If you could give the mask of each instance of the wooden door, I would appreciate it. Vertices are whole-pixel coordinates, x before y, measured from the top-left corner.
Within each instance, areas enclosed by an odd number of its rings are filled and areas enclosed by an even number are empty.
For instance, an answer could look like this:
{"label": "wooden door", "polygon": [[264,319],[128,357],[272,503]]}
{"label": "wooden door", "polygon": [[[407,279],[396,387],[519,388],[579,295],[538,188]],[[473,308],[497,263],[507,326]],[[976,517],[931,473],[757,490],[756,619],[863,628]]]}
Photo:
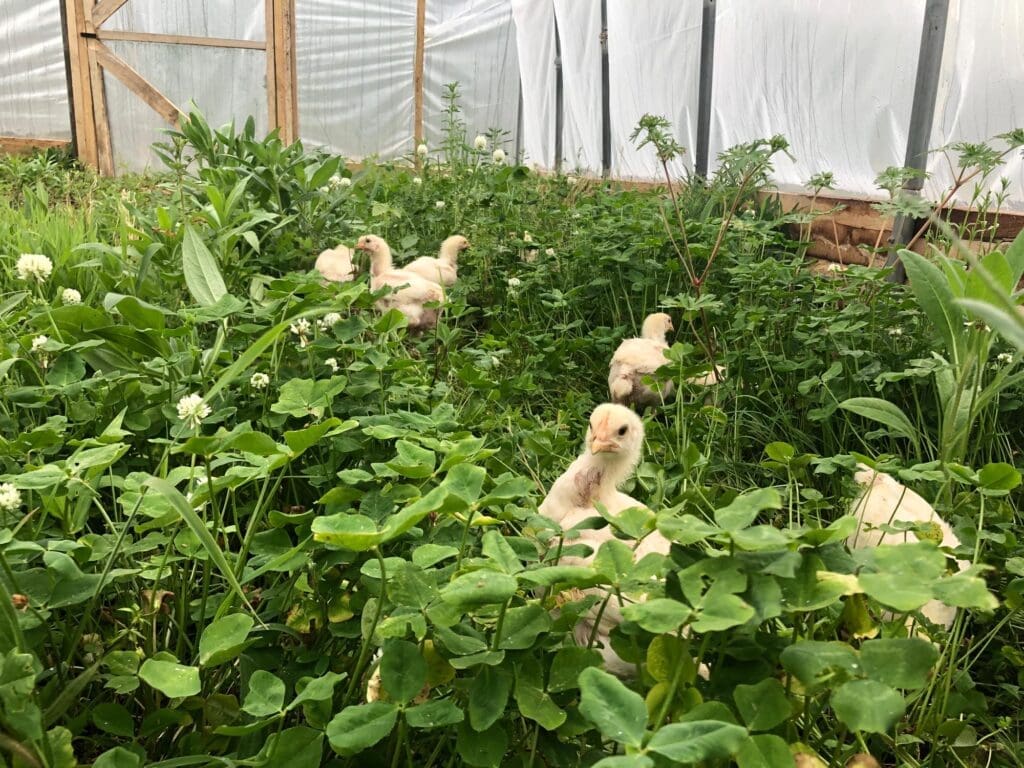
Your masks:
{"label": "wooden door", "polygon": [[279,128],[282,139],[290,143],[298,137],[294,0],[234,0],[239,3],[264,2],[266,17],[266,40],[260,41],[104,29],[104,23],[130,0],[62,0],[65,4],[65,19],[70,63],[74,142],[78,157],[105,175],[113,175],[115,169],[110,127],[112,115],[108,114],[104,83],[104,73],[114,77],[172,126],[177,124],[181,110],[144,76],[110,49],[104,42],[118,40],[133,42],[259,50],[265,52],[266,70],[268,123],[271,128]]}

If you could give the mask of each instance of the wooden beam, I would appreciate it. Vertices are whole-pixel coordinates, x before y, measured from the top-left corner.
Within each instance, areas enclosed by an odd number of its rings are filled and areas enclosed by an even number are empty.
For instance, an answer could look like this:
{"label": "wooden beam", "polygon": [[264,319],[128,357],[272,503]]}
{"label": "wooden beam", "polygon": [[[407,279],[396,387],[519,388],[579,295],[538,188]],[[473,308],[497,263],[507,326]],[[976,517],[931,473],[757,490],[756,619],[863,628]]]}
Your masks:
{"label": "wooden beam", "polygon": [[90,57],[89,64],[93,101],[97,148],[97,168],[102,175],[114,176],[114,169],[113,152],[108,111],[107,111],[103,78],[103,72],[95,55]]}
{"label": "wooden beam", "polygon": [[34,151],[55,148],[62,148],[69,147],[71,143],[67,140],[57,139],[0,136],[0,153],[11,154],[28,154]]}
{"label": "wooden beam", "polygon": [[88,17],[87,30],[90,34],[96,32],[100,26],[123,6],[128,0],[99,0],[92,8]]}
{"label": "wooden beam", "polygon": [[112,30],[97,30],[95,37],[104,41],[123,41],[212,47],[238,49],[266,50],[266,42],[223,38],[126,31]]}
{"label": "wooden beam", "polygon": [[276,26],[275,19],[276,4],[274,0],[263,0],[265,5],[266,70],[266,83],[268,110],[268,128],[272,130],[280,127],[277,105],[276,70],[276,53],[277,49],[274,31]]}
{"label": "wooden beam", "polygon": [[295,0],[271,0],[273,7],[273,41],[276,121],[279,127],[282,140],[287,144],[293,143],[298,137],[297,70],[295,52]]}
{"label": "wooden beam", "polygon": [[72,127],[75,140],[75,152],[81,162],[94,168],[98,166],[98,157],[92,91],[92,80],[88,61],[89,57],[87,42],[83,36],[85,31],[85,21],[91,0],[64,0],[67,31],[71,98],[73,109],[74,123]]}
{"label": "wooden beam", "polygon": [[173,126],[177,125],[181,110],[163,94],[132,67],[114,54],[99,40],[94,38],[89,41],[90,50],[96,62],[113,75],[144,101],[166,121]]}
{"label": "wooden beam", "polygon": [[423,141],[424,111],[424,79],[425,57],[425,26],[426,0],[417,0],[416,32],[415,45],[414,70],[414,138],[417,145]]}

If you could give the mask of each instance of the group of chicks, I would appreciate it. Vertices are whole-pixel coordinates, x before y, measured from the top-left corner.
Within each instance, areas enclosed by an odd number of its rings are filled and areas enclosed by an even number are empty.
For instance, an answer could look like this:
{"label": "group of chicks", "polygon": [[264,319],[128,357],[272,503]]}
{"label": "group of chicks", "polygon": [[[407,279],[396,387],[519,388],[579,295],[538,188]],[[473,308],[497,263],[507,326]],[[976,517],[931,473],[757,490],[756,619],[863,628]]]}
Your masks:
{"label": "group of chicks", "polygon": [[[600,518],[599,504],[613,517],[627,509],[646,505],[618,489],[631,477],[642,456],[644,428],[641,418],[627,405],[644,408],[665,402],[675,391],[672,381],[656,382],[651,377],[667,363],[667,332],[673,330],[671,318],[662,312],[646,317],[639,337],[623,341],[612,356],[608,385],[612,402],[599,405],[590,416],[582,453],[554,483],[539,508],[540,513],[577,537],[566,543],[584,544],[591,552],[584,556],[562,556],[560,563],[588,566],[603,543],[617,537],[610,526],[595,528],[580,524],[589,518]],[[914,532],[889,528],[895,523],[907,523],[936,531],[938,542],[944,549],[954,549],[961,544],[948,523],[919,495],[888,475],[859,463],[854,479],[861,489],[851,508],[859,524],[846,543],[852,550],[916,540]],[[646,594],[608,596],[603,588],[584,590],[599,597],[598,604],[608,599],[602,611],[596,607],[580,619],[575,628],[576,641],[583,644],[593,641],[602,654],[607,670],[621,677],[632,677],[636,668],[619,657],[610,645],[610,632],[621,622],[624,600],[645,600]],[[656,529],[638,541],[626,541],[634,548],[634,562],[652,553],[668,556],[672,544]],[[957,610],[934,599],[922,606],[919,612],[933,624],[950,628]],[[687,380],[690,385],[709,386],[720,383],[726,368],[716,365],[708,375]],[[971,563],[959,559],[954,562],[961,572]],[[913,618],[906,623],[913,630]]]}
{"label": "group of chicks", "polygon": [[[445,290],[457,281],[457,263],[459,255],[470,246],[469,241],[463,235],[452,235],[443,241],[438,257],[419,257],[402,267],[395,267],[390,247],[384,239],[375,235],[363,235],[354,248],[369,255],[370,289],[375,292],[389,286],[392,291],[378,299],[376,306],[383,313],[395,308],[405,316],[411,331],[420,332],[436,326]],[[334,248],[323,251],[315,261],[315,268],[325,280],[332,282],[346,282],[354,280],[357,272],[353,250],[342,244]]]}
{"label": "group of chicks", "polygon": [[[568,543],[585,545],[590,554],[561,556],[561,564],[590,565],[602,543],[617,537],[611,526],[576,528],[589,518],[600,518],[599,504],[612,516],[645,504],[618,489],[630,478],[641,459],[645,435],[643,421],[628,405],[641,409],[661,405],[673,396],[675,387],[671,380],[656,381],[653,376],[667,364],[668,333],[674,329],[670,315],[655,312],[644,319],[639,337],[623,340],[610,361],[608,384],[611,402],[599,405],[590,416],[582,452],[552,486],[537,510],[567,532],[573,530],[575,537]],[[396,269],[389,246],[379,235],[360,236],[355,248],[369,255],[370,290],[393,289],[376,301],[379,312],[396,309],[406,317],[411,331],[422,331],[435,326],[445,290],[456,282],[458,256],[470,246],[465,236],[453,235],[442,243],[438,257],[420,257]],[[943,548],[956,548],[960,543],[950,527],[923,498],[888,475],[860,464],[854,479],[862,488],[852,507],[859,526],[846,542],[853,549],[910,540],[913,533],[886,531],[886,527],[901,521],[938,528]],[[573,634],[581,645],[593,642],[603,656],[607,671],[627,679],[635,674],[635,666],[621,659],[610,646],[610,633],[622,620],[622,608],[627,600],[646,600],[646,593],[608,597],[607,590],[596,587],[584,591],[598,596],[598,604],[579,619]],[[352,250],[342,245],[319,254],[315,268],[327,281],[348,282],[356,276]],[[655,529],[639,541],[626,541],[633,547],[635,562],[650,554],[669,555],[671,542]],[[956,610],[933,600],[919,610],[933,624],[950,627]],[[709,387],[722,382],[726,368],[716,365],[707,375],[686,380],[690,385]],[[379,685],[379,669],[368,690],[377,698]],[[969,567],[968,561],[956,560],[959,571]]]}

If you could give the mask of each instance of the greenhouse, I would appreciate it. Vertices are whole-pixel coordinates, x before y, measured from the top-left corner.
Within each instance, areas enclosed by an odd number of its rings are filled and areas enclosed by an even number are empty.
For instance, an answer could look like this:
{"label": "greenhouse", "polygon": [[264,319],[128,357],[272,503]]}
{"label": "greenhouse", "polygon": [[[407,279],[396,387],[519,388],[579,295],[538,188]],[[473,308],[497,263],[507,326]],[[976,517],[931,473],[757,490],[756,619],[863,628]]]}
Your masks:
{"label": "greenhouse", "polygon": [[0,34],[0,768],[358,767],[1024,768],[1024,2],[997,0],[1,0]]}

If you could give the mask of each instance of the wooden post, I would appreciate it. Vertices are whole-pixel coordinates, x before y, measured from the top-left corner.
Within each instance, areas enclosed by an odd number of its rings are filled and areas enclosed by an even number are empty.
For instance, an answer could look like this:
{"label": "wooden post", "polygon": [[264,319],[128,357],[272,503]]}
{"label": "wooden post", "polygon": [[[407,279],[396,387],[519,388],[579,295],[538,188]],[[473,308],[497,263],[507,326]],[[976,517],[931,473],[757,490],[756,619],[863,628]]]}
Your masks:
{"label": "wooden post", "polygon": [[87,16],[91,10],[91,0],[64,0],[70,77],[71,99],[73,110],[73,130],[75,153],[81,162],[94,168],[99,166],[97,139],[92,90],[92,77],[89,67],[87,41],[84,37]]}
{"label": "wooden post", "polygon": [[419,145],[424,140],[424,79],[425,57],[425,26],[426,0],[417,0],[416,34],[415,45],[414,72],[414,134],[415,144]]}
{"label": "wooden post", "polygon": [[289,145],[299,138],[298,122],[297,81],[297,71],[295,53],[295,0],[272,0],[274,21],[273,26],[273,47],[274,55],[276,124],[280,127],[282,140]]}
{"label": "wooden post", "polygon": [[100,173],[106,176],[114,176],[113,150],[110,130],[109,117],[106,105],[103,71],[93,49],[93,45],[103,45],[99,41],[91,40],[90,45],[89,67],[93,102],[96,137],[97,159],[97,166]]}
{"label": "wooden post", "polygon": [[276,0],[264,0],[265,6],[266,72],[266,81],[268,108],[268,129],[282,128],[277,108],[277,79],[276,62],[277,54],[275,30],[276,26]]}

